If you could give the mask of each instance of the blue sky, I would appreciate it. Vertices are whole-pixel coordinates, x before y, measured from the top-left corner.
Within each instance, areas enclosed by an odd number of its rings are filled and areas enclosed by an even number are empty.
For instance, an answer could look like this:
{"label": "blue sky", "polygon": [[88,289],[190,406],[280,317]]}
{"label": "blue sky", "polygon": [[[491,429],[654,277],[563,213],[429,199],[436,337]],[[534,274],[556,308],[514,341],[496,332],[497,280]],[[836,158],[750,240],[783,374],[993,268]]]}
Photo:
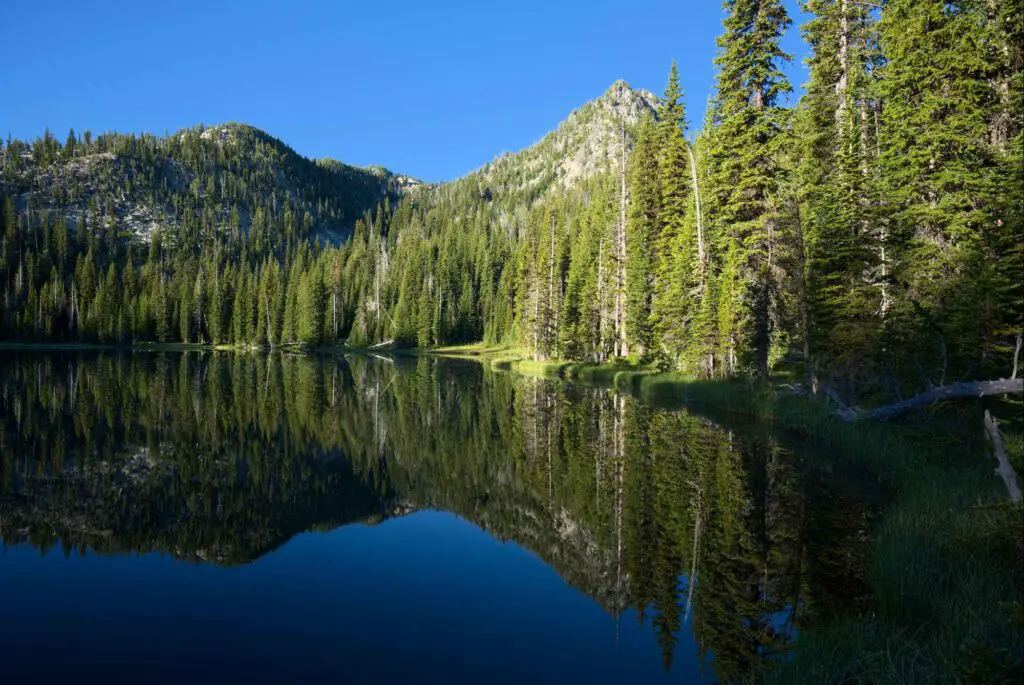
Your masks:
{"label": "blue sky", "polygon": [[[672,59],[678,60],[692,123],[699,125],[714,82],[715,37],[720,34],[723,12],[717,0],[519,0],[503,3],[445,0],[430,2],[268,1],[144,2],[30,0],[6,3],[0,58],[0,134],[33,139],[47,126],[63,139],[68,128],[162,133],[201,123],[245,122],[267,130],[308,157],[330,156],[355,165],[378,164],[431,181],[450,180],[478,167],[502,151],[520,149],[540,139],[573,109],[604,92],[618,77],[660,94]],[[797,0],[784,0],[794,20],[783,46],[796,57],[787,70],[797,88],[806,79]]]}

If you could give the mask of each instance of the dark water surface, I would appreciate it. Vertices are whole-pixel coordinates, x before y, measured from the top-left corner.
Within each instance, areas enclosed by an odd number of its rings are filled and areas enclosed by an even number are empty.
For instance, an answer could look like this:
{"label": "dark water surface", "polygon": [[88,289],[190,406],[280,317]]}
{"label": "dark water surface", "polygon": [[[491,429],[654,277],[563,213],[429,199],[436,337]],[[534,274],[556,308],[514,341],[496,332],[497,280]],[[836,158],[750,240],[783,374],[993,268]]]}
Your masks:
{"label": "dark water surface", "polygon": [[869,532],[877,512],[870,491],[851,473],[770,430],[692,413],[654,408],[611,392],[494,372],[476,364],[445,360],[233,355],[222,353],[7,353],[0,355],[0,676],[5,684],[87,678],[90,682],[599,683],[718,682],[757,674],[790,653],[796,633],[834,616],[862,609]]}

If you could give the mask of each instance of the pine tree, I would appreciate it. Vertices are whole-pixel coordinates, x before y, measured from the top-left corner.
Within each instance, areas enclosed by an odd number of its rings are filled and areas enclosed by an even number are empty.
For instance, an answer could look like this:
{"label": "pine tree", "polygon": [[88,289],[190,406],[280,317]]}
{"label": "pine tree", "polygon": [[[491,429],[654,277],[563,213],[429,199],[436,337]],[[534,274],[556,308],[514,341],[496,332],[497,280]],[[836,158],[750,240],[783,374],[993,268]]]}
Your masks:
{"label": "pine tree", "polygon": [[878,62],[872,15],[864,5],[848,0],[828,0],[812,3],[816,16],[803,29],[811,49],[809,85],[800,105],[796,131],[802,144],[795,202],[806,207],[800,218],[804,236],[809,315],[808,350],[817,365],[831,370],[830,385],[847,392],[858,382],[857,376],[869,375],[888,294],[881,261],[881,236],[872,217],[877,207],[871,200],[877,163],[874,153],[876,99],[873,72]]}
{"label": "pine tree", "polygon": [[170,305],[168,293],[168,287],[165,274],[161,271],[155,276],[156,284],[156,293],[153,304],[153,316],[155,323],[155,330],[158,340],[165,343],[171,339],[171,322]]}
{"label": "pine tree", "polygon": [[239,269],[237,278],[234,285],[234,300],[232,308],[232,331],[234,344],[239,345],[244,345],[250,342],[247,338],[246,331],[246,310],[247,306],[246,299],[247,292],[246,279],[247,273],[245,267],[245,263],[243,259],[242,268]]}
{"label": "pine tree", "polygon": [[654,122],[646,115],[640,124],[630,167],[630,199],[626,246],[627,254],[626,315],[627,337],[632,354],[642,358],[650,352],[652,346],[651,315],[651,305],[656,247],[658,243],[662,197],[660,185],[658,137]]}
{"label": "pine tree", "polygon": [[777,202],[777,157],[783,133],[779,97],[792,90],[779,65],[789,57],[780,49],[780,37],[790,22],[780,0],[727,0],[724,35],[719,38],[716,112],[718,119],[712,133],[712,212],[717,234],[717,251],[725,256],[720,293],[718,309],[719,335],[726,346],[726,373],[748,372],[761,378],[768,375],[771,342],[778,322],[776,309],[777,287],[773,254],[780,237]]}
{"label": "pine tree", "polygon": [[314,267],[301,276],[299,306],[297,326],[297,336],[304,344],[312,346],[321,343],[324,302],[324,290],[322,280],[318,269]]}
{"label": "pine tree", "polygon": [[692,206],[693,192],[691,187],[690,152],[684,136],[687,124],[677,68],[674,61],[659,113],[660,139],[661,143],[660,174],[662,208],[660,219],[661,225],[656,254],[658,259],[652,266],[656,271],[654,289],[656,294],[652,308],[652,324],[661,345],[662,354],[678,365],[680,354],[687,340],[692,309],[698,304],[701,293],[694,288],[698,265],[695,226],[696,214]]}
{"label": "pine tree", "polygon": [[222,343],[226,341],[225,326],[227,303],[227,273],[222,275],[214,261],[213,270],[213,281],[210,293],[210,299],[208,315],[210,342],[214,344]]}

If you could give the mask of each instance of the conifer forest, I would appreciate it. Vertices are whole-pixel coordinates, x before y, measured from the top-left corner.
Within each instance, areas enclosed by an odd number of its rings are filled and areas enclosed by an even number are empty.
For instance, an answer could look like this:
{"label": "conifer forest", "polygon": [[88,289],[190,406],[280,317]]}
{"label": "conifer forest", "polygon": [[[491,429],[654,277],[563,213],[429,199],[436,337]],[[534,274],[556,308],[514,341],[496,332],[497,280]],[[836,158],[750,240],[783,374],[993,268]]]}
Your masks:
{"label": "conifer forest", "polygon": [[[426,348],[475,341],[515,345],[537,358],[604,362],[622,357],[706,378],[767,377],[783,368],[798,368],[845,399],[895,395],[957,380],[1007,377],[1019,352],[1024,310],[1022,80],[1024,34],[1018,0],[953,2],[892,0],[880,7],[852,0],[806,2],[814,18],[799,29],[810,49],[810,81],[794,107],[781,104],[793,87],[782,74],[781,34],[794,28],[779,0],[730,0],[718,46],[716,91],[704,122],[691,121],[674,63],[661,98],[618,83],[530,150],[502,157],[453,183],[422,184],[381,169],[356,169],[331,160],[309,161],[266,134],[242,125],[189,129],[166,137],[85,133],[7,141],[2,148],[2,333],[5,340],[128,343],[151,341],[270,346],[391,345]],[[567,149],[590,146],[587,173],[565,173]]]}

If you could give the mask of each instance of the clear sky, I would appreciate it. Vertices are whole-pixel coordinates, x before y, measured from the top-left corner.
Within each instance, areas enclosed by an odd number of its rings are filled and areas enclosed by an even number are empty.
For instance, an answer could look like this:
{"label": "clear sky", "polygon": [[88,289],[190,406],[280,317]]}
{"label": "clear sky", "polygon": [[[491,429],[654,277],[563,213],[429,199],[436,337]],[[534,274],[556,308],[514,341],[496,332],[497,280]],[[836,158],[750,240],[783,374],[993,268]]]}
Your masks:
{"label": "clear sky", "polygon": [[[604,92],[618,78],[660,94],[673,58],[679,62],[691,122],[699,126],[714,82],[714,59],[723,13],[718,0],[515,0],[510,2],[395,0],[390,2],[225,0],[152,2],[13,0],[4,3],[4,35],[0,43],[0,134],[33,139],[47,126],[62,139],[68,128],[162,133],[194,125],[241,121],[267,130],[307,157],[329,156],[356,165],[377,164],[430,181],[450,180],[480,166],[502,151],[520,149],[540,139],[573,109]],[[797,0],[784,0],[794,21],[783,46],[796,57],[787,70],[797,89],[806,77]]]}

